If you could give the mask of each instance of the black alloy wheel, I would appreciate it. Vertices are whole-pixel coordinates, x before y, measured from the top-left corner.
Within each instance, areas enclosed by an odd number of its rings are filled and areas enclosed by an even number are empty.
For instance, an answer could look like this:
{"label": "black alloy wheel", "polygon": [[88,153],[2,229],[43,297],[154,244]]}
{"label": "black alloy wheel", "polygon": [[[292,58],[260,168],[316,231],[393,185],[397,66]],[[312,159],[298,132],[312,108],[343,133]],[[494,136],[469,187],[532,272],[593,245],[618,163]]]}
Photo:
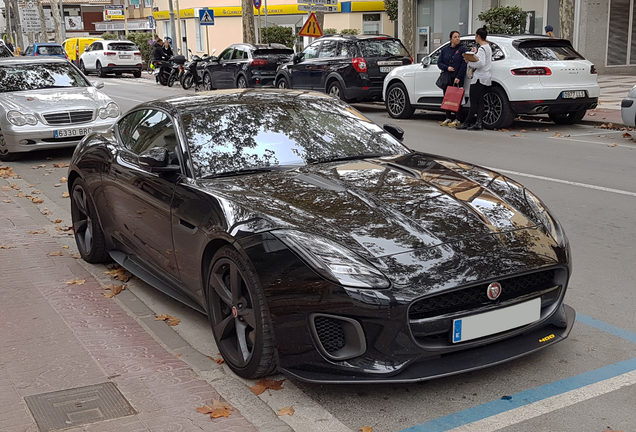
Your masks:
{"label": "black alloy wheel", "polygon": [[96,64],[96,69],[98,76],[102,78],[106,77],[106,73],[103,70],[101,63],[98,60]]}
{"label": "black alloy wheel", "polygon": [[329,85],[327,91],[328,95],[341,100],[346,101],[342,87],[338,81],[332,81]]}
{"label": "black alloy wheel", "polygon": [[277,82],[276,87],[280,89],[286,89],[290,88],[289,84],[286,78],[282,77],[284,78],[280,78]]}
{"label": "black alloy wheel", "polygon": [[98,220],[96,211],[91,199],[88,195],[86,185],[82,180],[78,179],[72,184],[71,205],[71,212],[74,235],[81,257],[86,261],[90,263],[102,263],[108,261],[109,254],[106,249],[105,241],[105,237]]}
{"label": "black alloy wheel", "polygon": [[133,72],[133,76],[136,78],[141,78],[142,72],[140,69],[139,71],[137,71]]}
{"label": "black alloy wheel", "polygon": [[204,90],[208,91],[212,90],[212,84],[210,75],[206,73],[203,78],[203,86]]}
{"label": "black alloy wheel", "polygon": [[84,74],[84,75],[88,76],[89,74],[85,67],[84,61],[80,60],[80,69]]}
{"label": "black alloy wheel", "polygon": [[248,88],[248,86],[246,78],[242,75],[241,74],[238,78],[237,83],[237,88]]}
{"label": "black alloy wheel", "polygon": [[255,378],[268,375],[276,369],[273,338],[264,297],[257,278],[251,264],[231,246],[225,246],[216,252],[212,260],[208,276],[208,293],[209,315],[216,344],[226,363],[236,374],[244,378]]}
{"label": "black alloy wheel", "polygon": [[505,92],[502,88],[492,85],[486,92],[483,97],[485,108],[483,120],[484,127],[490,129],[499,129],[511,126],[516,115],[512,110],[509,104],[508,98]]}
{"label": "black alloy wheel", "polygon": [[166,86],[168,83],[169,78],[169,74],[168,73],[164,71],[160,71],[159,74],[159,81],[161,85]]}
{"label": "black alloy wheel", "polygon": [[394,118],[410,118],[413,114],[415,110],[410,103],[408,94],[406,89],[402,83],[393,83],[387,91],[387,95],[385,103],[389,115]]}
{"label": "black alloy wheel", "polygon": [[582,109],[580,110],[571,112],[563,113],[549,113],[549,118],[555,123],[561,125],[569,125],[577,123],[581,121],[585,115],[588,109]]}
{"label": "black alloy wheel", "polygon": [[6,148],[6,143],[4,138],[4,134],[0,130],[0,161],[7,162],[15,161],[15,160],[19,159],[20,155],[19,153],[10,153]]}
{"label": "black alloy wheel", "polygon": [[182,77],[181,82],[182,88],[185,90],[189,90],[192,86],[194,82],[194,76],[190,73],[186,72]]}

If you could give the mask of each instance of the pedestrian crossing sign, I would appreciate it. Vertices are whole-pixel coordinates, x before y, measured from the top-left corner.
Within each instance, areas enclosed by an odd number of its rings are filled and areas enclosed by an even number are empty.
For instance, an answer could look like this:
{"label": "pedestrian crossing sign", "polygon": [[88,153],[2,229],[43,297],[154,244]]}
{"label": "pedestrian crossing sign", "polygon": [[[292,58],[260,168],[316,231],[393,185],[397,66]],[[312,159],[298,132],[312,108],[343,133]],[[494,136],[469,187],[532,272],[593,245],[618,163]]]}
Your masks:
{"label": "pedestrian crossing sign", "polygon": [[214,25],[214,12],[213,10],[205,9],[200,9],[199,12],[199,17],[200,25]]}
{"label": "pedestrian crossing sign", "polygon": [[322,37],[322,32],[316,18],[315,13],[311,13],[308,19],[304,25],[299,33],[299,36],[314,37]]}

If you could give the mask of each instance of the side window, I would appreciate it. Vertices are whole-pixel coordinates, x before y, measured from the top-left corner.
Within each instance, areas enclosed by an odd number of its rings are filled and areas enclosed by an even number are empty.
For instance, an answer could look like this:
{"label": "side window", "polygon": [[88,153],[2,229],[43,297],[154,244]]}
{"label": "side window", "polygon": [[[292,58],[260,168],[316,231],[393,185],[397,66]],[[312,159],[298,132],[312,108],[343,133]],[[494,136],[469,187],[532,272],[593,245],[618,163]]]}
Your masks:
{"label": "side window", "polygon": [[436,65],[438,61],[441,54],[442,49],[447,46],[450,42],[447,42],[447,43],[443,45],[436,50],[432,53],[430,55],[431,60],[431,64],[435,64]]}
{"label": "side window", "polygon": [[339,56],[340,57],[350,58],[357,57],[357,51],[356,46],[354,42],[341,42],[340,44],[338,57]]}
{"label": "side window", "polygon": [[234,49],[231,59],[235,60],[239,60],[245,58],[244,53],[245,52],[239,49]]}
{"label": "side window", "polygon": [[162,147],[168,149],[172,154],[175,150],[177,145],[176,135],[172,121],[168,115],[160,111],[154,110],[146,110],[137,118],[130,137],[130,150],[134,153],[138,155],[149,149]]}
{"label": "side window", "polygon": [[147,111],[141,110],[139,111],[135,111],[126,115],[126,116],[119,120],[117,127],[118,132],[124,146],[127,150],[132,150],[133,141],[132,138],[132,133],[135,127],[140,120],[146,115]]}
{"label": "side window", "polygon": [[34,46],[30,45],[25,52],[25,55],[30,55],[33,51],[33,47]]}
{"label": "side window", "polygon": [[321,42],[317,42],[307,47],[302,53],[302,58],[305,60],[311,59],[316,57],[320,46]]}
{"label": "side window", "polygon": [[320,58],[329,58],[338,56],[338,42],[336,41],[328,40],[323,42],[323,43],[318,56]]}
{"label": "side window", "polygon": [[222,52],[218,58],[220,59],[218,60],[226,60],[230,59],[231,56],[233,51],[233,48],[228,48]]}
{"label": "side window", "polygon": [[91,51],[100,51],[104,48],[102,48],[102,44],[99,42],[95,42],[92,46]]}
{"label": "side window", "polygon": [[[491,60],[496,61],[503,60],[505,57],[503,50],[496,44],[492,42],[488,42],[491,48],[492,53]],[[460,44],[464,45],[469,52],[473,47],[478,48],[478,44],[473,40],[462,40]]]}

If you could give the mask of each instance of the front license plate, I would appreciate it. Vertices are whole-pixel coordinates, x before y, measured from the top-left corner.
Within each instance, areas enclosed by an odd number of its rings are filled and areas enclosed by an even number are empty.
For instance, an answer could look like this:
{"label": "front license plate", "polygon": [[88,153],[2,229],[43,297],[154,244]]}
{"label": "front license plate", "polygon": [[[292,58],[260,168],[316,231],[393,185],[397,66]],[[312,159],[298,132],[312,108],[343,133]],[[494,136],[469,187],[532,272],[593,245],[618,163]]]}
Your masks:
{"label": "front license plate", "polygon": [[73,128],[75,129],[54,130],[54,138],[76,137],[80,137],[89,134],[92,130],[92,128]]}
{"label": "front license plate", "polygon": [[381,67],[380,68],[380,72],[384,72],[388,73],[389,72],[397,66],[383,66]]}
{"label": "front license plate", "polygon": [[563,91],[562,94],[562,98],[567,99],[585,98],[587,95],[586,96],[586,91]]}
{"label": "front license plate", "polygon": [[540,316],[541,299],[538,298],[516,305],[476,315],[464,317],[453,321],[453,331],[452,342],[457,343],[479,338],[509,330],[526,325],[539,320]]}

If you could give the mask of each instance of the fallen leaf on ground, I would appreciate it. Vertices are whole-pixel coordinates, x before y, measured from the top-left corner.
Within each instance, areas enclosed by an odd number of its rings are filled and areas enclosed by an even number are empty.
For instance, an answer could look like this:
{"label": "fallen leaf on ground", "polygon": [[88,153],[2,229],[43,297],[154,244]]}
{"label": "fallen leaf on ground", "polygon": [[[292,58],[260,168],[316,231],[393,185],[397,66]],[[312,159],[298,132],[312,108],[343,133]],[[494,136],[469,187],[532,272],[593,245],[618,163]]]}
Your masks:
{"label": "fallen leaf on ground", "polygon": [[40,212],[44,215],[48,215],[52,214],[52,212],[47,210],[45,210]]}
{"label": "fallen leaf on ground", "polygon": [[87,281],[84,279],[75,278],[67,281],[64,283],[71,285],[75,284],[76,285],[82,285]]}
{"label": "fallen leaf on ground", "polygon": [[16,197],[25,197],[25,196],[21,190],[17,195],[14,196]]}
{"label": "fallen leaf on ground", "polygon": [[70,256],[75,259],[77,259],[81,258],[81,255],[79,254],[71,253]]}
{"label": "fallen leaf on ground", "polygon": [[373,428],[372,427],[364,426],[359,429],[359,431],[364,432],[372,432],[373,430]]}
{"label": "fallen leaf on ground", "polygon": [[107,293],[102,294],[107,298],[111,298],[115,296],[125,289],[125,285],[117,285],[111,284],[104,287],[105,290],[109,290],[109,292]]}
{"label": "fallen leaf on ground", "polygon": [[218,358],[218,359],[212,356],[208,356],[209,358],[215,362],[220,365],[224,363],[224,362],[223,358]]}
{"label": "fallen leaf on ground", "polygon": [[115,279],[123,282],[127,282],[132,276],[131,274],[126,271],[123,267],[119,267],[119,266],[105,272],[103,273],[111,276]]}
{"label": "fallen leaf on ground", "polygon": [[632,136],[632,135],[626,132],[622,134],[622,137],[627,138],[631,138]]}
{"label": "fallen leaf on ground", "polygon": [[59,164],[53,164],[54,167],[59,168],[69,167],[69,165],[63,162]]}
{"label": "fallen leaf on ground", "polygon": [[269,380],[265,378],[261,378],[260,380],[251,387],[250,386],[250,390],[257,395],[262,394],[266,389],[275,390],[280,390],[284,387],[282,387],[283,380],[275,381],[277,380]]}
{"label": "fallen leaf on ground", "polygon": [[44,192],[41,190],[34,190],[32,191],[31,192],[31,193],[36,194],[41,194]]}
{"label": "fallen leaf on ground", "polygon": [[63,192],[62,195],[63,198],[69,198],[69,192]]}
{"label": "fallen leaf on ground", "polygon": [[557,132],[552,136],[555,137],[561,137],[562,135],[561,133]]}
{"label": "fallen leaf on ground", "polygon": [[9,249],[13,246],[10,246],[0,245],[0,249]]}
{"label": "fallen leaf on ground", "polygon": [[175,326],[179,324],[180,320],[180,319],[177,318],[166,314],[161,314],[163,315],[156,316],[156,320],[166,321],[170,326]]}
{"label": "fallen leaf on ground", "polygon": [[229,417],[231,413],[234,409],[229,403],[222,401],[218,400],[214,400],[211,405],[207,405],[207,404],[202,407],[197,407],[197,411],[203,414],[209,414],[212,419],[216,418],[225,417]]}
{"label": "fallen leaf on ground", "polygon": [[60,251],[57,251],[50,253],[49,256],[61,256],[64,254]]}
{"label": "fallen leaf on ground", "polygon": [[63,221],[59,219],[57,219],[53,222],[57,223],[61,223]]}
{"label": "fallen leaf on ground", "polygon": [[570,135],[569,134],[565,134],[565,135],[562,136],[564,137],[570,137]]}
{"label": "fallen leaf on ground", "polygon": [[62,246],[63,249],[69,249],[69,246],[67,245]]}
{"label": "fallen leaf on ground", "polygon": [[521,137],[521,135],[519,134],[514,134],[510,136],[514,137]]}
{"label": "fallen leaf on ground", "polygon": [[608,147],[616,147],[617,145],[617,143],[611,143],[613,144],[608,144]]}
{"label": "fallen leaf on ground", "polygon": [[67,181],[68,181],[66,177],[62,177],[60,180],[60,183],[67,183]]}
{"label": "fallen leaf on ground", "polygon": [[38,204],[43,203],[43,199],[36,197],[28,197],[29,200],[35,204]]}
{"label": "fallen leaf on ground", "polygon": [[60,187],[63,185],[61,183],[57,183],[53,185],[56,187]]}
{"label": "fallen leaf on ground", "polygon": [[594,112],[586,114],[590,116],[594,116],[597,114]]}
{"label": "fallen leaf on ground", "polygon": [[524,129],[520,130],[521,133],[525,133],[528,132]]}
{"label": "fallen leaf on ground", "polygon": [[503,129],[499,129],[500,132],[509,132],[509,129],[501,128]]}
{"label": "fallen leaf on ground", "polygon": [[285,407],[279,410],[277,414],[279,416],[285,415],[289,415],[292,416],[295,412],[294,408],[290,406],[289,407]]}
{"label": "fallen leaf on ground", "polygon": [[3,167],[1,168],[0,169],[0,177],[4,178],[5,179],[10,177],[15,178],[19,178],[19,176],[15,173],[11,167]]}
{"label": "fallen leaf on ground", "polygon": [[549,129],[547,128],[543,130],[545,131],[543,132],[549,132]]}
{"label": "fallen leaf on ground", "polygon": [[606,129],[609,127],[605,124],[602,124],[598,127],[602,129]]}
{"label": "fallen leaf on ground", "polygon": [[611,129],[612,128],[614,128],[614,124],[612,123],[608,123],[607,127]]}
{"label": "fallen leaf on ground", "polygon": [[47,232],[44,230],[32,230],[28,233],[33,234],[43,234]]}

